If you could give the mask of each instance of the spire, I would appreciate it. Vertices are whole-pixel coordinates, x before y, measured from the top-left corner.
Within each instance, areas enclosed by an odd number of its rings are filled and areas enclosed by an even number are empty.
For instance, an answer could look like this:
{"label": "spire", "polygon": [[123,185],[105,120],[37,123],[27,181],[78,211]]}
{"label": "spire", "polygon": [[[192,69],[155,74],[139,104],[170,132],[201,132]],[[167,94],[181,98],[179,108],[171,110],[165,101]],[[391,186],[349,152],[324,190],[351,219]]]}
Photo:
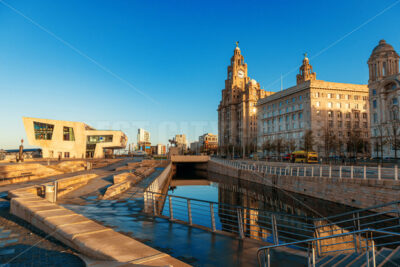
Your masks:
{"label": "spire", "polygon": [[307,56],[307,53],[304,53],[304,57],[302,66],[299,69],[299,74],[296,76],[297,80],[297,84],[299,84],[309,80],[316,80],[316,74],[313,70],[312,66],[309,64],[309,60]]}

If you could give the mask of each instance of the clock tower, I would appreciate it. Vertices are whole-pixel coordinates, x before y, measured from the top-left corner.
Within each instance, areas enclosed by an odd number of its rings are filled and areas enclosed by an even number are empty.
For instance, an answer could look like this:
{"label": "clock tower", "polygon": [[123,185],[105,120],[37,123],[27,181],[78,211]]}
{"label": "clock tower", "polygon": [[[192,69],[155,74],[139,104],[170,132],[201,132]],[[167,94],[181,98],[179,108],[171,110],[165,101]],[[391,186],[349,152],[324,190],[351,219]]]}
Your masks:
{"label": "clock tower", "polygon": [[253,151],[255,147],[251,144],[256,144],[256,116],[255,107],[258,99],[265,96],[265,91],[260,89],[260,85],[254,80],[250,79],[246,63],[237,42],[230,63],[227,69],[227,78],[225,81],[225,87],[222,91],[222,99],[218,108],[218,116],[219,138],[218,138],[220,153],[232,155],[232,153],[241,154],[245,151],[248,155],[250,151],[251,146]]}

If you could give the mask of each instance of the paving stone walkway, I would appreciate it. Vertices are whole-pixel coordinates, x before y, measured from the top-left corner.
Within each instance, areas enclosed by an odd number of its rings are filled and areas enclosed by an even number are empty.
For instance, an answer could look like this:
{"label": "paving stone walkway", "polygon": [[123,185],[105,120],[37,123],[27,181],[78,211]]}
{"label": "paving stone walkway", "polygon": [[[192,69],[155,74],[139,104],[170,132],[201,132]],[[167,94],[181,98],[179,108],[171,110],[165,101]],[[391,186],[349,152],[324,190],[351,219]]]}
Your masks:
{"label": "paving stone walkway", "polygon": [[55,239],[51,237],[47,237],[45,233],[22,220],[9,213],[9,203],[0,199],[0,267],[27,266],[72,266],[76,267],[85,266],[84,262],[77,256],[73,254],[71,249]]}

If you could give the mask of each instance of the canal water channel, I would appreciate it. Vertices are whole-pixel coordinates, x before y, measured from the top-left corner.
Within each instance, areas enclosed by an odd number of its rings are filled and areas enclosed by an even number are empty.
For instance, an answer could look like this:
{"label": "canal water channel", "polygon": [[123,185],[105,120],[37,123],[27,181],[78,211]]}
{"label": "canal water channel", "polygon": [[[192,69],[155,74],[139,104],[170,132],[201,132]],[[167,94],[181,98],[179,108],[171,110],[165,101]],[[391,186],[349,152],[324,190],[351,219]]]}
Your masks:
{"label": "canal water channel", "polygon": [[[299,235],[312,236],[311,231],[307,232],[307,218],[317,218],[352,210],[352,208],[342,205],[301,195],[281,191],[275,188],[241,181],[215,174],[211,174],[198,176],[191,173],[181,175],[174,177],[168,185],[168,194],[179,198],[172,197],[171,202],[165,201],[162,211],[162,215],[169,216],[170,209],[169,204],[173,205],[173,218],[187,222],[187,198],[192,199],[192,223],[204,227],[211,228],[210,211],[210,202],[214,202],[215,228],[228,234],[215,234],[208,230],[201,227],[192,227],[186,224],[172,222],[167,219],[153,216],[143,212],[144,201],[142,195],[133,195],[123,199],[113,200],[100,200],[93,196],[86,197],[84,205],[64,204],[65,207],[82,214],[120,232],[128,235],[150,246],[167,253],[189,264],[196,266],[257,266],[257,249],[261,246],[273,241],[273,237],[268,229],[270,222],[269,214],[273,212],[279,215],[286,227],[298,229]],[[281,266],[292,266],[301,265],[304,259],[298,256],[293,256],[283,251],[271,258],[273,264]],[[244,226],[245,240],[238,239],[237,208],[242,210],[242,215],[249,220],[249,224]],[[152,175],[144,180],[141,184],[147,184],[162,172],[162,168],[158,168]],[[297,236],[288,233],[286,241]]]}

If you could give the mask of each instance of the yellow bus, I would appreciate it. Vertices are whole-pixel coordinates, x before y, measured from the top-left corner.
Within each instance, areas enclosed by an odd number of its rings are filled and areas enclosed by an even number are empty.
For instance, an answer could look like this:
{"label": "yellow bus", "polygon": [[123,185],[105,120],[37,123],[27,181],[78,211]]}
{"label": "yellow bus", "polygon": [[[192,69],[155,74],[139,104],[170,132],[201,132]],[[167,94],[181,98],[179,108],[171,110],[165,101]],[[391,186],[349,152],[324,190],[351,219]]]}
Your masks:
{"label": "yellow bus", "polygon": [[291,153],[291,156],[292,162],[299,163],[318,163],[318,154],[315,152],[309,151],[308,153],[305,151],[295,151]]}

